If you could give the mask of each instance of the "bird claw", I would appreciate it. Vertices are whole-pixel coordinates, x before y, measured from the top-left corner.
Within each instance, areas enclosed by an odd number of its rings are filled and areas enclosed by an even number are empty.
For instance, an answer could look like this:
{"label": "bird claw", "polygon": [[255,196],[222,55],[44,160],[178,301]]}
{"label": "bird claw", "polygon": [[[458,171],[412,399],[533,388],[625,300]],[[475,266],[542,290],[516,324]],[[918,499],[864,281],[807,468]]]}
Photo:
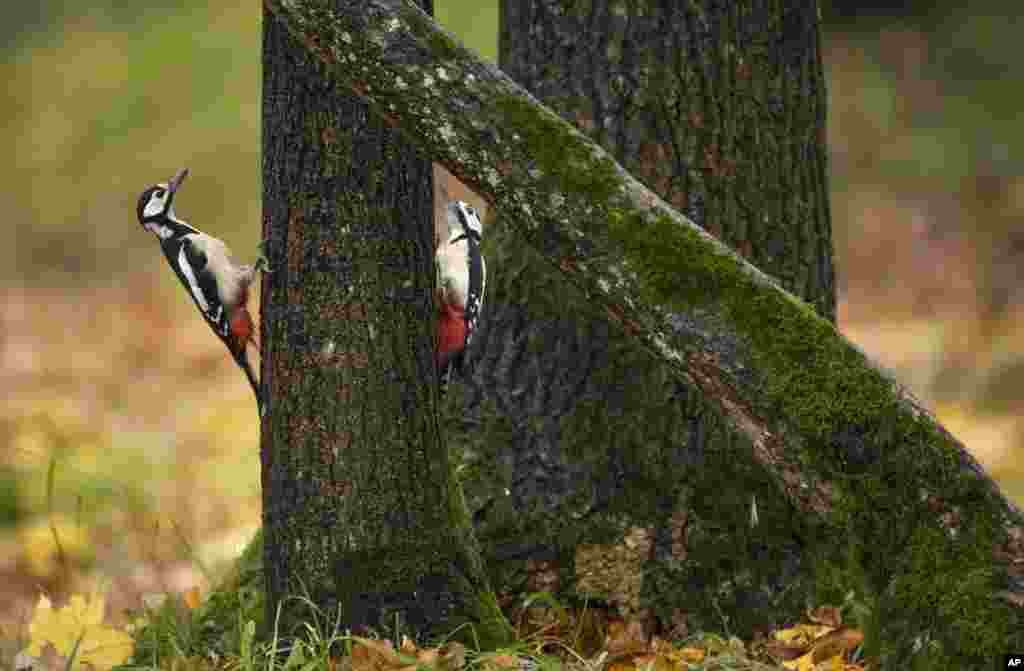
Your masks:
{"label": "bird claw", "polygon": [[262,272],[267,274],[271,274],[274,272],[266,254],[266,250],[267,240],[262,240],[258,245],[259,255],[255,263],[254,268],[255,272]]}

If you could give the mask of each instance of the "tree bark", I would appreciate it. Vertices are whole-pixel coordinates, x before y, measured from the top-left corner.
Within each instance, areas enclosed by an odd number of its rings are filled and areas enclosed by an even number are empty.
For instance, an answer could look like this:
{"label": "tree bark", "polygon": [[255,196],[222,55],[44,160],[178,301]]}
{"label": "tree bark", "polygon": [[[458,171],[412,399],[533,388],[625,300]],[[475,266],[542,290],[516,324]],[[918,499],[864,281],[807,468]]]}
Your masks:
{"label": "tree bark", "polygon": [[631,177],[604,152],[499,72],[456,44],[427,17],[399,0],[340,3],[317,0],[264,0],[302,44],[326,65],[329,74],[368,100],[378,113],[495,206],[508,226],[626,334],[649,349],[672,374],[695,385],[752,444],[751,456],[765,468],[798,515],[795,522],[815,531],[815,574],[851,591],[869,605],[886,655],[923,667],[976,668],[994,652],[1024,647],[1024,620],[1021,616],[1022,517],[964,449],[906,392],[876,368],[826,320],[673,209]]}
{"label": "tree bark", "polygon": [[513,79],[607,150],[626,169],[673,206],[831,320],[835,319],[834,275],[828,202],[825,136],[826,96],[815,0],[787,3],[759,0],[742,3],[701,2],[616,3],[606,0],[571,6],[557,0],[505,1],[501,3],[500,68]]}
{"label": "tree bark", "polygon": [[425,637],[449,634],[462,623],[472,623],[482,641],[503,641],[506,629],[489,588],[458,483],[439,428],[433,353],[433,211],[431,162],[416,156],[411,147],[345,89],[338,89],[288,34],[279,16],[264,13],[264,233],[275,270],[263,286],[264,387],[270,390],[261,444],[268,622],[282,605],[287,621],[309,621],[312,613],[295,596],[307,596],[326,614],[339,609],[345,628]]}
{"label": "tree bark", "polygon": [[[750,443],[730,428],[693,388],[675,379],[600,318],[588,316],[578,291],[558,280],[546,261],[529,252],[498,216],[485,232],[492,267],[487,316],[470,354],[479,363],[465,385],[463,402],[446,407],[448,436],[470,461],[464,482],[489,564],[501,589],[513,589],[517,557],[549,574],[558,566],[562,586],[586,598],[600,597],[674,624],[676,632],[721,627],[722,612],[728,613],[730,631],[743,635],[801,616],[805,603],[814,599],[813,557],[792,523],[793,511],[752,456]],[[600,0],[571,6],[555,0],[502,2],[500,60],[502,70],[601,145],[660,195],[781,280],[784,285],[832,320],[835,306],[824,158],[825,99],[815,4],[737,3],[612,3]],[[608,532],[626,521],[650,538],[642,571],[623,582],[621,566],[605,577],[578,552],[579,546],[607,543]]]}

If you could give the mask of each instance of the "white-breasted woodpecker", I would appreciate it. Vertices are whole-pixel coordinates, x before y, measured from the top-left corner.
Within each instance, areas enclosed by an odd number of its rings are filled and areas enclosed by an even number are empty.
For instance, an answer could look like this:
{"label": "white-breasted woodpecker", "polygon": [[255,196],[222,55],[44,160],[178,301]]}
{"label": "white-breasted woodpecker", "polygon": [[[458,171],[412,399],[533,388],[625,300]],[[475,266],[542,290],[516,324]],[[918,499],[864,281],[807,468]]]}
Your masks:
{"label": "white-breasted woodpecker", "polygon": [[137,215],[141,226],[155,235],[168,262],[210,327],[226,346],[234,360],[245,374],[254,392],[261,415],[263,406],[257,379],[247,355],[247,344],[256,346],[253,320],[247,306],[249,289],[258,272],[270,270],[262,254],[254,266],[242,265],[233,259],[225,243],[196,229],[176,217],[173,207],[175,196],[189,171],[182,168],[169,182],[156,184],[144,190],[138,200]]}
{"label": "white-breasted woodpecker", "polygon": [[438,315],[436,346],[438,374],[443,392],[453,370],[463,373],[465,349],[471,341],[482,313],[486,281],[486,268],[480,247],[482,231],[481,221],[475,209],[463,201],[453,201],[447,205],[448,235],[438,246],[436,252]]}

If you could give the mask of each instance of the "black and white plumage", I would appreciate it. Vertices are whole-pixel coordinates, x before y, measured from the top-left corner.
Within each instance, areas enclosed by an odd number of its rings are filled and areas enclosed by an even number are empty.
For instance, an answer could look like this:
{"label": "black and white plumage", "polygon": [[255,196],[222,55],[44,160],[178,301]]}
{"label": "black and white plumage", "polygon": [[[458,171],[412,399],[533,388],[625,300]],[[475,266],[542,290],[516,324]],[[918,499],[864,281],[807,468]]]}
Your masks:
{"label": "black and white plumage", "polygon": [[257,378],[248,359],[247,344],[255,345],[253,320],[247,306],[249,288],[259,271],[266,270],[266,261],[261,257],[255,266],[241,265],[233,259],[225,243],[196,229],[176,217],[173,206],[176,194],[189,171],[183,168],[169,182],[157,184],[146,189],[138,199],[137,214],[141,226],[155,235],[168,262],[208,324],[225,345],[235,361],[245,374],[256,396],[258,406],[262,414],[262,399]]}
{"label": "black and white plumage", "polygon": [[486,283],[486,265],[481,252],[482,226],[479,216],[474,208],[462,201],[453,201],[447,205],[448,238],[440,243],[436,251],[437,282],[439,311],[437,341],[437,364],[443,391],[453,369],[463,373],[465,349],[471,342],[482,312]]}

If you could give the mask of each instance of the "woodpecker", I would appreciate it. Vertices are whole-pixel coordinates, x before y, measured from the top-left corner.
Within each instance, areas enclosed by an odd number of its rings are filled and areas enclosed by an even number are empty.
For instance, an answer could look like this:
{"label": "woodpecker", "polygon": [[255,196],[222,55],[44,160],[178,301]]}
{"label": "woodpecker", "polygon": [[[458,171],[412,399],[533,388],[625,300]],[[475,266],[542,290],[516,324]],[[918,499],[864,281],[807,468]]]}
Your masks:
{"label": "woodpecker", "polygon": [[482,226],[476,210],[463,201],[453,201],[447,205],[448,237],[436,249],[438,320],[436,341],[437,367],[443,393],[453,370],[463,373],[465,350],[473,338],[482,311],[486,280],[485,262],[480,249]]}
{"label": "woodpecker", "polygon": [[262,253],[254,266],[237,264],[223,241],[203,233],[177,218],[174,209],[174,199],[182,183],[189,173],[185,167],[167,182],[154,185],[144,190],[138,200],[137,215],[141,226],[155,235],[168,262],[210,327],[225,345],[235,361],[245,374],[254,392],[260,415],[263,405],[257,380],[247,355],[247,344],[255,345],[253,320],[247,306],[249,287],[259,272],[269,272],[268,264]]}

